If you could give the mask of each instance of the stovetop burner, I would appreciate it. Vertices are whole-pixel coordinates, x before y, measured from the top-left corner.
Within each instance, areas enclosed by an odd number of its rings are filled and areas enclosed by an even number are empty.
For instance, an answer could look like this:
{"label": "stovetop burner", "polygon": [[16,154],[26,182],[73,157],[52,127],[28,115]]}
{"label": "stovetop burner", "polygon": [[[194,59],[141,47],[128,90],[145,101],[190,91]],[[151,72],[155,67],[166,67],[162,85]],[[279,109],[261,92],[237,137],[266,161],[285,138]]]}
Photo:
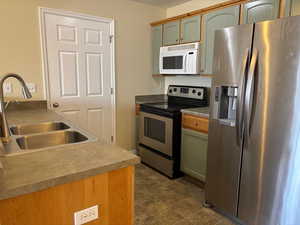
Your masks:
{"label": "stovetop burner", "polygon": [[149,107],[155,108],[167,111],[168,112],[180,112],[182,108],[183,109],[195,107],[198,107],[196,106],[186,105],[170,103],[166,102],[162,103],[151,103],[143,104]]}
{"label": "stovetop burner", "polygon": [[204,87],[184,86],[170,85],[168,89],[168,102],[150,103],[141,104],[141,111],[152,113],[164,116],[172,117],[176,114],[180,113],[181,109],[200,107],[204,107],[208,106],[208,88]]}

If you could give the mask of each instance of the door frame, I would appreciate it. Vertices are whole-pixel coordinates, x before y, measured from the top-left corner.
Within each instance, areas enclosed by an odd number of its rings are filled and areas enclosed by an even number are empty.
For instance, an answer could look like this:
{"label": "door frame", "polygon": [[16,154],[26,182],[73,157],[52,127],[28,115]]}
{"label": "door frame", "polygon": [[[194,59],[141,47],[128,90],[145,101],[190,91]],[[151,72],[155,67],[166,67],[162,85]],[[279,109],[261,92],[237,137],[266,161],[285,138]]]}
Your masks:
{"label": "door frame", "polygon": [[38,7],[39,15],[39,23],[40,39],[42,59],[42,69],[44,89],[44,98],[47,102],[48,108],[52,109],[50,102],[51,98],[49,84],[49,70],[47,53],[45,21],[45,15],[48,14],[71,17],[81,19],[107,23],[110,25],[110,32],[111,42],[110,46],[111,56],[111,85],[110,83],[111,91],[111,96],[112,118],[112,143],[116,143],[116,85],[115,62],[115,20],[111,18],[107,18],[95,16],[68,11],[57,9],[48,8],[42,7]]}

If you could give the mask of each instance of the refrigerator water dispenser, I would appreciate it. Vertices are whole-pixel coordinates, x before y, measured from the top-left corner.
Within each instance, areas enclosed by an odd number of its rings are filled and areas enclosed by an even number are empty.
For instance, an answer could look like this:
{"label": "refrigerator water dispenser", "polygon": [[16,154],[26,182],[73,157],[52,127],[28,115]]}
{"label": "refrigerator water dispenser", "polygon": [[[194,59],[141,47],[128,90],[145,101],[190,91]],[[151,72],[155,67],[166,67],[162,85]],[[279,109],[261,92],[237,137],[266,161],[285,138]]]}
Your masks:
{"label": "refrigerator water dispenser", "polygon": [[214,108],[214,119],[218,119],[221,124],[234,127],[235,126],[236,116],[236,109],[238,92],[238,88],[233,86],[218,86],[220,87],[216,87],[215,91]]}

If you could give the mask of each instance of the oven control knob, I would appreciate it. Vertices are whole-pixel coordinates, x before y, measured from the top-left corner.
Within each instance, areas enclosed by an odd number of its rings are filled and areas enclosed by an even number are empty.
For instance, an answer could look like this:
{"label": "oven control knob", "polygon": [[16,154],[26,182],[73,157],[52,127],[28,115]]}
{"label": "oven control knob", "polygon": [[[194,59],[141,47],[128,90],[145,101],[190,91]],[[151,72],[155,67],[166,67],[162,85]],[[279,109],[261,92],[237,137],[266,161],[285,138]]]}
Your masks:
{"label": "oven control knob", "polygon": [[195,88],[192,92],[194,95],[196,92]]}
{"label": "oven control knob", "polygon": [[177,92],[177,88],[174,88],[174,92]]}
{"label": "oven control knob", "polygon": [[203,94],[200,92],[198,92],[198,96],[201,96]]}
{"label": "oven control knob", "polygon": [[170,88],[169,93],[172,93],[172,89],[171,90]]}

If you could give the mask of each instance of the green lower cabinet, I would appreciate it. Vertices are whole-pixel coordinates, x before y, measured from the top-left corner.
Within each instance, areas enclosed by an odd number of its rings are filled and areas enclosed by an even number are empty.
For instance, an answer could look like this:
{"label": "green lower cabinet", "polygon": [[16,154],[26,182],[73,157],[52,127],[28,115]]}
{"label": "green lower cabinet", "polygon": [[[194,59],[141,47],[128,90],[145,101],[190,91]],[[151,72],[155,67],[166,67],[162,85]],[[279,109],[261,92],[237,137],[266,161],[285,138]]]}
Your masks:
{"label": "green lower cabinet", "polygon": [[195,178],[205,182],[206,172],[207,150],[208,135],[204,133],[197,132],[192,130],[182,128],[182,133],[181,156],[181,171]]}
{"label": "green lower cabinet", "polygon": [[252,1],[248,2],[243,5],[243,15],[244,15],[243,19],[243,23],[246,24],[250,24],[263,21],[276,19],[279,15],[279,0],[255,0],[257,1]]}
{"label": "green lower cabinet", "polygon": [[234,6],[214,11],[203,16],[204,30],[204,42],[201,49],[202,53],[201,62],[201,74],[212,74],[213,70],[213,61],[214,47],[214,43],[215,31],[227,27],[234,26],[239,24],[240,6]]}

